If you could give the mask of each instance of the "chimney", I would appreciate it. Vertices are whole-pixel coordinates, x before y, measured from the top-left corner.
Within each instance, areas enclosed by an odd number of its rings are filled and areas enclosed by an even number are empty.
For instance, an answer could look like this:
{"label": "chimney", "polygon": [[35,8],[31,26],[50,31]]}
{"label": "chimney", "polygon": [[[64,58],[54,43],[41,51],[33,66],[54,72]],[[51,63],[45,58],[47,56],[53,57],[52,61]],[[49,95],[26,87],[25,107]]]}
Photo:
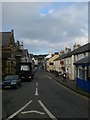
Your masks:
{"label": "chimney", "polygon": [[65,53],[71,52],[71,49],[66,47],[65,48]]}
{"label": "chimney", "polygon": [[12,28],[11,32],[14,33],[14,30]]}
{"label": "chimney", "polygon": [[75,43],[73,46],[73,50],[74,50],[80,47],[82,45],[78,44]]}
{"label": "chimney", "polygon": [[61,50],[60,53],[60,55],[64,54],[64,50]]}

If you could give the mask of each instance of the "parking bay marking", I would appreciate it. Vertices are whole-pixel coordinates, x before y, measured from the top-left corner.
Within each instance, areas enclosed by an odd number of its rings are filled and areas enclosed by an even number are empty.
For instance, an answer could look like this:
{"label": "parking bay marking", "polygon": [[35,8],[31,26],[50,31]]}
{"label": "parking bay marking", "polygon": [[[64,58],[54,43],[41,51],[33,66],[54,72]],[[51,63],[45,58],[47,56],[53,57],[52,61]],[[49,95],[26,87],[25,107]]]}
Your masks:
{"label": "parking bay marking", "polygon": [[6,119],[4,120],[9,120],[13,118],[18,114],[29,105],[32,101],[31,99],[29,102],[20,109],[14,113]]}

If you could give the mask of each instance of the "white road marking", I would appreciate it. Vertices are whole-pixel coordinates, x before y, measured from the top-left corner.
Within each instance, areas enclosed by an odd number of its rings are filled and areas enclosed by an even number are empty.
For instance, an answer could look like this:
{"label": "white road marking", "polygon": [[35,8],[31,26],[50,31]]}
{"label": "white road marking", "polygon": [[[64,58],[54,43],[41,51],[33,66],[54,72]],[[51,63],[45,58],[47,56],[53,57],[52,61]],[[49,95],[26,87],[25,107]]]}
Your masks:
{"label": "white road marking", "polygon": [[46,75],[48,78],[53,79],[53,78],[47,75]]}
{"label": "white road marking", "polygon": [[29,105],[32,101],[31,99],[29,102],[20,109],[11,115],[6,119],[4,120],[9,120],[13,118],[18,114]]}
{"label": "white road marking", "polygon": [[45,113],[39,111],[33,110],[31,111],[20,112],[23,114],[31,113],[35,113],[39,114],[44,115]]}
{"label": "white road marking", "polygon": [[38,81],[36,84],[36,87],[38,87]]}
{"label": "white road marking", "polygon": [[36,86],[35,96],[38,96],[38,88]]}
{"label": "white road marking", "polygon": [[40,100],[38,100],[38,101],[41,106],[45,111],[52,120],[57,120],[55,116],[48,110]]}

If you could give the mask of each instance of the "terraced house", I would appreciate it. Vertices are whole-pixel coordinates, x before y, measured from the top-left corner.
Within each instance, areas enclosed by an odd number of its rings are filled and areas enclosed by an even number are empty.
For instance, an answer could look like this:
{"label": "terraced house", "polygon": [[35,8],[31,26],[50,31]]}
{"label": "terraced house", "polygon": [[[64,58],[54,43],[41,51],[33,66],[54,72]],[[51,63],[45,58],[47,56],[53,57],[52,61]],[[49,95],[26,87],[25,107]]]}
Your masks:
{"label": "terraced house", "polygon": [[54,61],[59,57],[59,53],[55,53],[50,59],[49,57],[49,61],[48,59],[46,63],[47,69],[47,71],[50,71],[48,72],[53,71],[54,71]]}

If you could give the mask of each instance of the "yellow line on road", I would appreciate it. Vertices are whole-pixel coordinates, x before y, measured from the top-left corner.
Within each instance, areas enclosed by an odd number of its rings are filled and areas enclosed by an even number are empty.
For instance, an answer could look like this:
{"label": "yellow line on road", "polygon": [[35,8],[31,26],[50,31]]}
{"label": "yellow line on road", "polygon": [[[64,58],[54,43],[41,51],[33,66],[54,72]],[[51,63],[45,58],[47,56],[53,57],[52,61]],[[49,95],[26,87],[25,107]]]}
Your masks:
{"label": "yellow line on road", "polygon": [[[62,85],[62,87],[63,87],[69,91],[73,94],[74,94],[88,101],[88,97],[78,93],[72,90],[67,87],[61,84],[56,81],[53,82],[56,82],[58,85]],[[46,75],[48,78],[53,79],[53,78],[47,75]]]}
{"label": "yellow line on road", "polygon": [[48,78],[52,79],[54,78],[49,77],[51,76],[46,75]]}

